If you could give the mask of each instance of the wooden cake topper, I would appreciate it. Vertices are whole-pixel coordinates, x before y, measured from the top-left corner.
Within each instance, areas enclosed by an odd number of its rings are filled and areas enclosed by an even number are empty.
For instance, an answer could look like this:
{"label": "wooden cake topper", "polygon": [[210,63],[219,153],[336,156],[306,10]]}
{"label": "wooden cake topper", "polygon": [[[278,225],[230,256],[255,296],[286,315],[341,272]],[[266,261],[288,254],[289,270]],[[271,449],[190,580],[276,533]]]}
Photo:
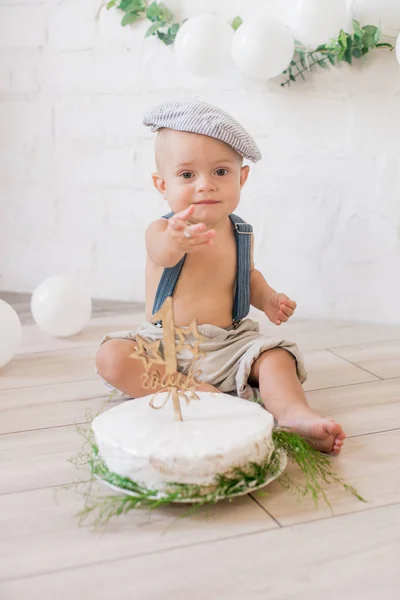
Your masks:
{"label": "wooden cake topper", "polygon": [[[192,400],[200,399],[195,392],[198,383],[194,377],[201,375],[201,371],[196,369],[196,363],[203,355],[200,351],[200,343],[204,338],[199,334],[195,320],[186,328],[175,327],[173,313],[173,304],[172,297],[168,297],[160,310],[152,316],[152,321],[161,320],[163,328],[163,348],[161,349],[161,340],[151,342],[138,335],[136,336],[137,348],[130,356],[141,360],[145,370],[143,376],[143,388],[153,390],[161,387],[158,392],[168,391],[166,399],[159,405],[155,404],[157,393],[153,396],[150,402],[150,406],[155,409],[161,409],[167,404],[168,400],[172,398],[174,417],[176,421],[182,421],[180,401],[185,400],[188,406]],[[185,348],[189,349],[193,357],[187,376],[177,371],[177,353]],[[188,338],[193,338],[193,343],[188,342]]]}

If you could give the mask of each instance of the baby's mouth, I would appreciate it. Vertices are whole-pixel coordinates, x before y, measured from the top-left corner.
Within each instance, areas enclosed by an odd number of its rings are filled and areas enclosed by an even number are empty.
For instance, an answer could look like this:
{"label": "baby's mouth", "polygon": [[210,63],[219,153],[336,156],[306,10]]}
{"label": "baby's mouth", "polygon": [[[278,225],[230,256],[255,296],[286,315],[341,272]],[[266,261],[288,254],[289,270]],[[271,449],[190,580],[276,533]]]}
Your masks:
{"label": "baby's mouth", "polygon": [[208,205],[219,204],[220,202],[220,201],[208,199],[200,201],[193,203],[196,205]]}

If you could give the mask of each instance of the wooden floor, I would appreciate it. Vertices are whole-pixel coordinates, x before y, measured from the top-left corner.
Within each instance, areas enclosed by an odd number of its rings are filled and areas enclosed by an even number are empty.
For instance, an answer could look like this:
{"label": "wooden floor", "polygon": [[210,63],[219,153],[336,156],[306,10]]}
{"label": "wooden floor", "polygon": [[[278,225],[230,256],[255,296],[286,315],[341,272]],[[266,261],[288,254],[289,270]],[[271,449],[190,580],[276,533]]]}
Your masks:
{"label": "wooden floor", "polygon": [[[25,318],[23,343],[17,357],[0,372],[0,600],[126,600],[229,600],[370,599],[399,600],[400,590],[400,327],[362,325],[322,321],[294,321],[281,328],[280,333],[299,342],[304,351],[309,373],[306,391],[313,408],[340,421],[349,436],[342,455],[332,461],[337,472],[357,488],[369,503],[363,504],[336,487],[329,490],[333,513],[325,506],[316,507],[309,501],[298,502],[275,483],[268,487],[268,495],[254,494],[230,503],[224,502],[183,520],[181,506],[157,511],[150,516],[143,512],[127,514],[101,531],[78,525],[75,514],[82,506],[82,498],[73,491],[60,491],[61,487],[85,475],[68,462],[83,443],[73,423],[84,423],[88,410],[97,411],[108,394],[94,372],[93,359],[99,339],[106,332],[133,327],[143,320],[143,313],[126,313],[126,308],[113,305],[103,315],[99,309],[84,333],[69,339],[51,339]],[[264,326],[266,333],[277,334],[271,325]]]}

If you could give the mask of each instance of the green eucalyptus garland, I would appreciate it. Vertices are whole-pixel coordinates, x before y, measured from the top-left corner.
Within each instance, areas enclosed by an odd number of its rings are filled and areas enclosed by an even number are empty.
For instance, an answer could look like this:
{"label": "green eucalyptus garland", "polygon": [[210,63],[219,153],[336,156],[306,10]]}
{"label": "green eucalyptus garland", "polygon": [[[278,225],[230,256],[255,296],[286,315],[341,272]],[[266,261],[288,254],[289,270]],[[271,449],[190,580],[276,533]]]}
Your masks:
{"label": "green eucalyptus garland", "polygon": [[341,62],[345,62],[352,66],[353,59],[360,59],[373,50],[378,49],[386,49],[393,50],[394,46],[387,42],[380,42],[382,33],[380,28],[372,25],[361,26],[358,21],[353,20],[353,33],[349,34],[341,30],[337,39],[333,39],[328,43],[320,45],[314,50],[309,51],[298,42],[296,42],[295,56],[287,69],[283,73],[286,79],[280,84],[283,86],[288,85],[299,77],[305,79],[304,72],[310,72],[313,67],[318,66],[323,68],[327,68],[331,65],[335,65]]}
{"label": "green eucalyptus garland", "polygon": [[156,35],[164,44],[171,45],[174,41],[181,24],[174,22],[174,16],[164,3],[153,2],[147,6],[144,0],[110,0],[107,4],[107,9],[116,8],[125,13],[121,23],[124,26],[131,24],[141,19],[146,18],[152,23],[146,32],[145,37],[152,35]]}
{"label": "green eucalyptus garland", "polygon": [[[284,79],[281,85],[286,87],[300,78],[305,80],[305,73],[309,72],[316,67],[327,68],[331,65],[336,65],[341,62],[345,62],[351,65],[354,59],[360,59],[375,49],[388,49],[392,51],[395,47],[390,43],[381,41],[382,33],[379,27],[372,25],[361,26],[358,21],[353,20],[353,33],[347,33],[342,29],[337,37],[311,51],[296,40],[295,54],[289,66],[283,73]],[[151,23],[144,37],[157,36],[165,45],[171,45],[174,41],[181,24],[175,21],[174,16],[165,4],[154,1],[147,5],[145,0],[110,0],[107,4],[107,9],[116,8],[124,13],[121,24],[126,26],[146,17]],[[238,29],[243,22],[239,15],[233,19],[231,25],[234,30]]]}

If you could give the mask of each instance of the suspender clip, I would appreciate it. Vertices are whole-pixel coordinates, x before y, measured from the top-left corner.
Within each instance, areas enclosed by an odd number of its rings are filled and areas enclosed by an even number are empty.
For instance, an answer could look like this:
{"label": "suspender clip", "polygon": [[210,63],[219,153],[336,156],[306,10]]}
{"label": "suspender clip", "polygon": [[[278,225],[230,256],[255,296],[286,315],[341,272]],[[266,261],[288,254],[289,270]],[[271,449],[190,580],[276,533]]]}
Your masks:
{"label": "suspender clip", "polygon": [[[252,235],[253,232],[252,227],[252,226],[246,223],[235,223],[234,225],[237,232],[237,233],[242,234]],[[247,228],[247,230],[243,231],[240,230],[240,226],[241,227]]]}

